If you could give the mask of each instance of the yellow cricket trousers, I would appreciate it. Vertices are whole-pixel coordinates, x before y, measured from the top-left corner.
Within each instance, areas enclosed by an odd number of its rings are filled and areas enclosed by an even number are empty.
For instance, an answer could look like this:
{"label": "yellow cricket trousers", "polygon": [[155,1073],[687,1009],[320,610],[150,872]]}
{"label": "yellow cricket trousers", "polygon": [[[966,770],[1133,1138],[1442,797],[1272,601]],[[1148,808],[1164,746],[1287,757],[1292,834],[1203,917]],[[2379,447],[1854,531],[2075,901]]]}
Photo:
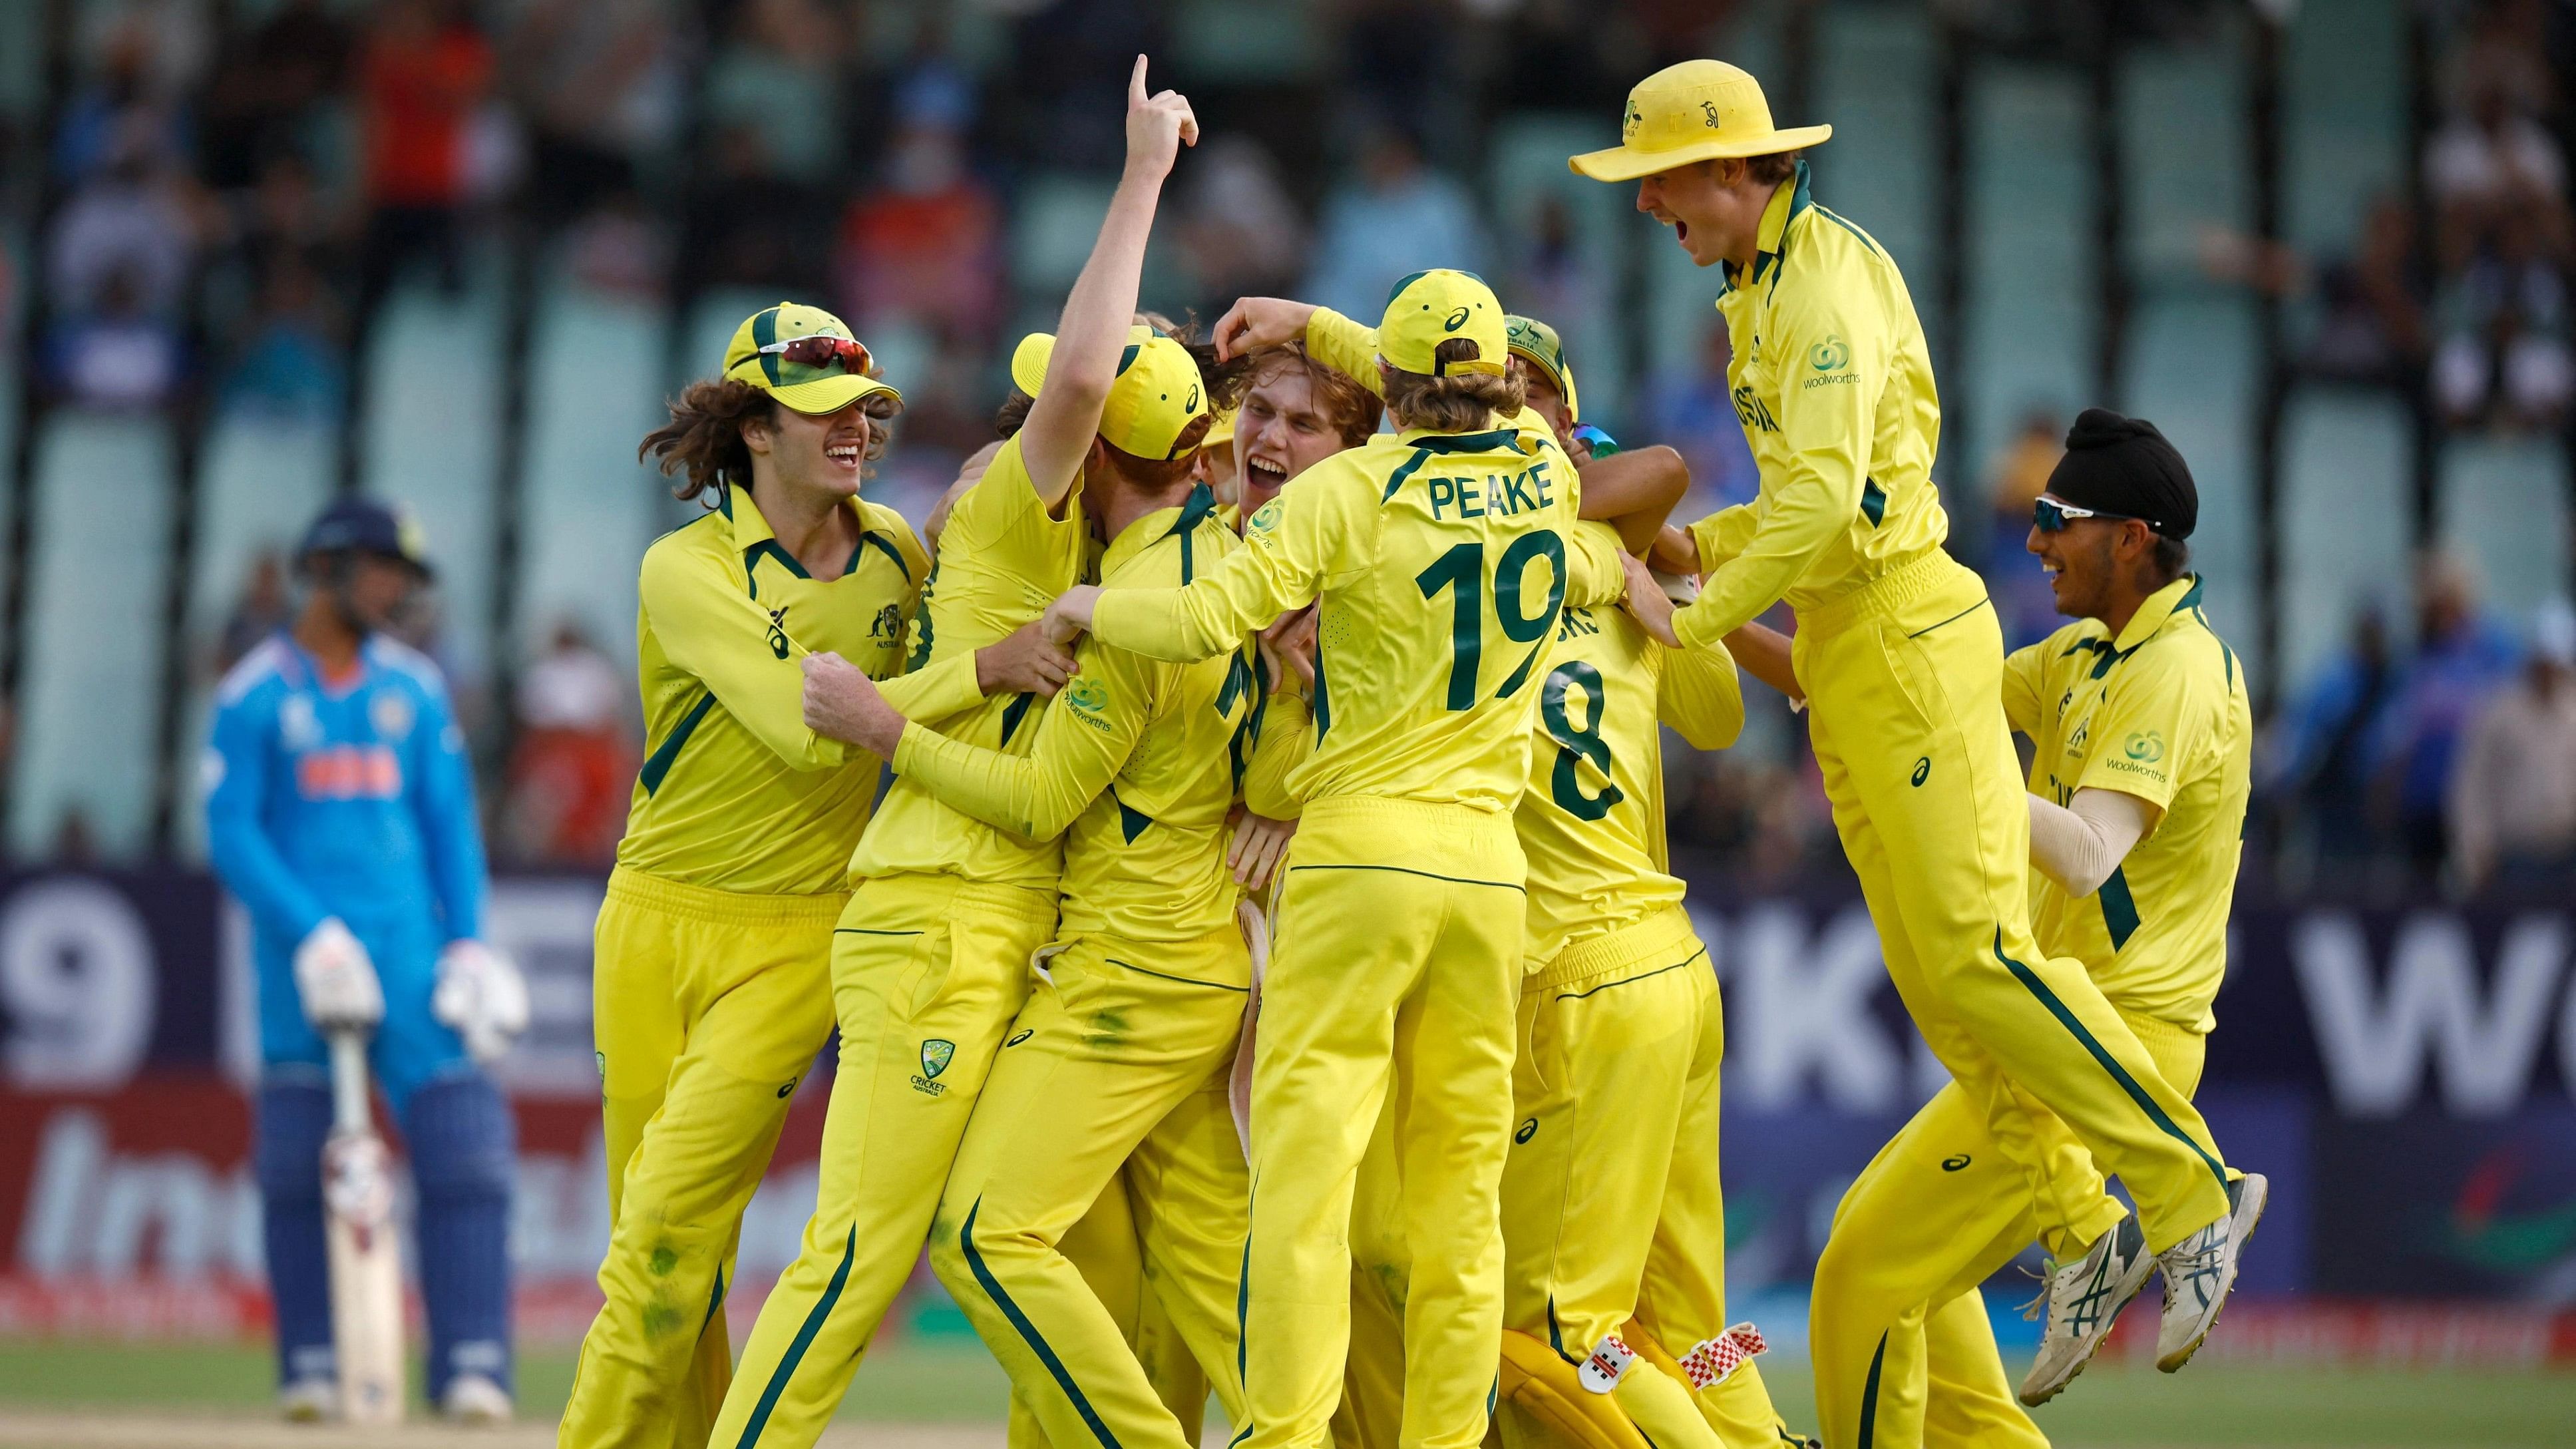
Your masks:
{"label": "yellow cricket trousers", "polygon": [[[2164,1250],[2226,1213],[2225,1168],[2198,1112],[2161,1077],[2147,1051],[2076,960],[2043,957],[2028,927],[2028,818],[2023,786],[2000,700],[2000,631],[1979,579],[1944,555],[1933,554],[1801,619],[1795,645],[1798,672],[1811,691],[1811,736],[1839,833],[1868,903],[1892,980],[1935,1054],[1988,1117],[2000,1150],[2051,1195],[2066,1189],[2047,1180],[2056,1117],[2104,1171],[2118,1173],[2135,1197],[2150,1250]],[[2095,1190],[2082,1202],[2044,1201],[2043,1216],[2065,1223],[2069,1245],[2089,1240],[2118,1219],[2118,1204]]]}
{"label": "yellow cricket trousers", "polygon": [[729,1382],[732,1362],[722,1305],[743,1213],[769,1162],[796,1087],[828,1039],[832,1025],[827,990],[832,928],[845,896],[758,896],[682,884],[620,868],[612,874],[595,927],[593,989],[612,1237],[597,1277],[605,1300],[586,1336],[557,1441],[568,1449],[669,1445],[700,1449]]}
{"label": "yellow cricket trousers", "polygon": [[1395,1109],[1404,1092],[1404,1063],[1399,1061],[1356,1176],[1349,1234],[1351,1258],[1351,1320],[1341,1400],[1330,1420],[1333,1449],[1397,1449],[1404,1399],[1404,1320],[1410,1265],[1404,1234],[1402,1185],[1395,1154]]}
{"label": "yellow cricket trousers", "polygon": [[1510,1080],[1523,929],[1525,862],[1507,813],[1403,800],[1345,797],[1311,801],[1291,846],[1256,1048],[1251,1127],[1252,1198],[1244,1320],[1251,1449],[1319,1449],[1343,1383],[1351,1312],[1351,1225],[1355,1177],[1392,1084],[1398,1093],[1392,1146],[1404,1186],[1403,1230],[1411,1263],[1404,1321],[1405,1387],[1401,1441],[1411,1449],[1469,1449],[1483,1439],[1501,1326],[1502,1251],[1497,1194],[1511,1127]]}
{"label": "yellow cricket trousers", "polygon": [[1028,992],[1030,955],[1052,934],[1056,904],[1053,892],[966,883],[954,877],[909,873],[861,882],[833,932],[831,987],[842,1040],[824,1131],[817,1202],[798,1255],[763,1304],[709,1441],[721,1449],[810,1447],[843,1398],[864,1349],[921,1252],[953,1159],[989,1070]]}
{"label": "yellow cricket trousers", "polygon": [[[1159,1269],[1160,1287],[1149,1287],[1140,1224],[1149,1213],[1137,1183],[1146,1170],[1138,1157],[1134,1157],[1057,1244],[1121,1329],[1154,1389],[1192,1444],[1199,1442],[1210,1381],[1157,1293],[1173,1291],[1170,1277]],[[1242,1192],[1249,1179],[1222,1092],[1213,1098],[1225,1158],[1232,1160],[1236,1191],[1231,1201],[1237,1229],[1224,1270],[1228,1283],[1239,1281]],[[1014,1387],[1005,1432],[1009,1449],[1049,1449],[1050,1441],[1027,1394]],[[1191,1097],[1165,1119],[1160,1135],[1191,1153],[1210,1145],[1199,1134],[1209,1094]],[[1235,1379],[1233,1402],[1240,1404],[1239,1379]],[[1086,1426],[1080,1449],[1093,1443]],[[1231,1327],[1231,1304],[1227,1304],[1224,1321]]]}
{"label": "yellow cricket trousers", "polygon": [[[1725,1331],[1723,1203],[1718,1171],[1723,1015],[1712,964],[1685,911],[1675,906],[1618,932],[1571,947],[1523,981],[1514,1087],[1514,1142],[1501,1184],[1506,1261],[1505,1325],[1545,1343],[1569,1365],[1580,1365],[1605,1338],[1628,1331],[1652,1274],[1655,1339],[1678,1360]],[[1747,1362],[1700,1394],[1641,1356],[1617,1378],[1615,1402],[1658,1449],[1774,1449],[1781,1427],[1755,1365]],[[1506,1413],[1507,1444],[1544,1434],[1526,1414]]]}
{"label": "yellow cricket trousers", "polygon": [[[1231,924],[1196,942],[1144,943],[1099,936],[1075,937],[1047,962],[1051,981],[1035,990],[1008,1037],[958,1153],[931,1237],[931,1264],[1003,1366],[1051,1445],[1098,1444],[1188,1449],[1189,1442],[1131,1346],[1137,1316],[1122,1322],[1059,1244],[1117,1185],[1119,1170],[1135,1154],[1172,1205],[1135,1224],[1151,1281],[1157,1263],[1174,1292],[1161,1305],[1236,1409],[1236,1309],[1247,1176],[1227,1119],[1227,1164],[1176,1142],[1187,1162],[1155,1141],[1166,1120],[1230,1073],[1250,975],[1242,937]],[[1214,1173],[1210,1181],[1175,1181],[1193,1171]],[[1177,1128],[1205,1125],[1185,1114]]]}
{"label": "yellow cricket trousers", "polygon": [[[2020,1253],[2040,1229],[2040,1214],[2019,1167],[1996,1150],[1985,1114],[1955,1082],[1945,1087],[1883,1148],[1844,1196],[1818,1267],[1811,1302],[1810,1334],[1824,1438],[1830,1446],[1868,1443],[1876,1449],[1914,1449],[1918,1446],[2045,1446],[2047,1441],[2022,1408],[2001,1363],[1979,1285]],[[2206,1052],[2204,1035],[2138,1014],[2127,1022],[2151,1054],[2163,1079],[2186,1094],[2196,1090]]]}

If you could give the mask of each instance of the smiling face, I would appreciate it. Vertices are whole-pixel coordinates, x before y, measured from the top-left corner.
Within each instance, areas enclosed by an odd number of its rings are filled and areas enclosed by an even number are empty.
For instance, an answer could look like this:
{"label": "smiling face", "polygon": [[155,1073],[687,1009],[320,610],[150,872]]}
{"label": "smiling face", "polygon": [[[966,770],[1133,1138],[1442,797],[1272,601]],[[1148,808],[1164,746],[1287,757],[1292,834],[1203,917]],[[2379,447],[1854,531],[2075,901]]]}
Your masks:
{"label": "smiling face", "polygon": [[783,406],[772,406],[767,419],[744,423],[743,437],[758,470],[763,462],[790,496],[817,496],[838,501],[860,494],[865,465],[882,423],[866,412],[867,399],[860,399],[831,414],[808,415]]}
{"label": "smiling face", "polygon": [[2069,520],[2066,527],[2052,534],[2033,526],[2026,536],[2026,550],[2037,557],[2048,577],[2058,614],[2073,618],[2104,618],[2110,615],[2123,565],[2120,557],[2124,533],[2132,530],[2145,539],[2145,525],[2134,520],[2082,518]]}
{"label": "smiling face", "polygon": [[1700,162],[1643,177],[1639,180],[1636,207],[1674,230],[1676,239],[1697,266],[1705,267],[1728,261],[1745,266],[1755,258],[1762,212],[1769,202],[1772,186],[1752,182],[1742,160],[1725,159]]}
{"label": "smiling face", "polygon": [[1290,480],[1315,463],[1346,448],[1339,425],[1321,409],[1311,380],[1302,366],[1272,367],[1244,396],[1237,419],[1234,446],[1241,470],[1241,507],[1246,518],[1270,500]]}

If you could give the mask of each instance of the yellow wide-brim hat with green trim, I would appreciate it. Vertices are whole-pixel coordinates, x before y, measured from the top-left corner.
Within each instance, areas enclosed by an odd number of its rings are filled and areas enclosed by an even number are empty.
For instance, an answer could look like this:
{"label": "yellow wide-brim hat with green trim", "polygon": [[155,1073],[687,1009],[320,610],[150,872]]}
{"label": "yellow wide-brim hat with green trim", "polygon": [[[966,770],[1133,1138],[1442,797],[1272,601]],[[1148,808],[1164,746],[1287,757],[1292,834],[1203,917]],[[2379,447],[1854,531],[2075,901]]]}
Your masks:
{"label": "yellow wide-brim hat with green trim", "polygon": [[1506,318],[1508,352],[1547,377],[1565,401],[1569,421],[1580,421],[1579,394],[1559,336],[1553,328],[1535,319],[1510,313]]}
{"label": "yellow wide-brim hat with green trim", "polygon": [[1694,59],[1658,71],[1632,88],[1623,117],[1622,145],[1569,157],[1570,170],[1603,182],[1622,182],[1706,160],[1775,154],[1820,144],[1832,136],[1831,125],[1777,129],[1759,82],[1747,71],[1716,60]]}
{"label": "yellow wide-brim hat with green trim", "polygon": [[[1416,272],[1400,280],[1391,292],[1377,334],[1380,357],[1401,371],[1434,376],[1480,373],[1502,375],[1507,371],[1506,316],[1490,287],[1474,273],[1444,268]],[[1443,363],[1437,359],[1437,347],[1456,337],[1475,342],[1478,356],[1471,360]]]}
{"label": "yellow wide-brim hat with green trim", "polygon": [[[1169,461],[1182,452],[1181,439],[1193,421],[1209,412],[1199,367],[1187,348],[1150,327],[1132,326],[1097,428],[1098,435],[1115,448],[1136,458]],[[1015,349],[1009,366],[1014,386],[1033,398],[1038,396],[1057,340],[1052,334],[1034,333],[1023,338]]]}
{"label": "yellow wide-brim hat with green trim", "polygon": [[817,368],[787,361],[777,350],[781,345],[803,337],[818,335],[855,342],[856,338],[846,324],[829,312],[802,304],[782,302],[752,315],[737,327],[727,347],[723,376],[756,386],[790,409],[813,416],[835,413],[860,399],[880,392],[901,399],[899,389],[881,379],[848,371],[837,362]]}

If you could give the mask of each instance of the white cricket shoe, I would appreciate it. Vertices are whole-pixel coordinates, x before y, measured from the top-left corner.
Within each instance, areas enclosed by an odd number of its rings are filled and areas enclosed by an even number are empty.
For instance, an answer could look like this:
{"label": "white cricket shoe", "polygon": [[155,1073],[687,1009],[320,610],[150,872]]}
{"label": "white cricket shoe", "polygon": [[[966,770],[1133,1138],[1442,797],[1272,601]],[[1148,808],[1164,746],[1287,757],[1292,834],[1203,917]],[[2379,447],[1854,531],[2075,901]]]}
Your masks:
{"label": "white cricket shoe", "polygon": [[284,1387],[280,1392],[279,1407],[283,1418],[290,1423],[318,1423],[337,1417],[339,1406],[339,1392],[335,1382],[327,1378],[306,1378]]}
{"label": "white cricket shoe", "polygon": [[2107,1338],[2119,1311],[2138,1295],[2159,1260],[2149,1254],[2134,1216],[2124,1216],[2115,1227],[2101,1235],[2081,1258],[2053,1268],[2042,1297],[2029,1306],[2033,1315],[2045,1303],[2046,1317],[2037,1356],[2017,1395],[2022,1404],[2035,1407],[2056,1396],[2082,1371]]}
{"label": "white cricket shoe", "polygon": [[494,1380],[481,1374],[463,1373],[451,1378],[442,1400],[441,1410],[447,1418],[468,1426],[493,1426],[509,1423],[513,1417],[514,1406],[510,1395]]}
{"label": "white cricket shoe", "polygon": [[2161,1372],[2174,1373],[2190,1359],[2208,1335],[2234,1286],[2241,1248],[2260,1220],[2268,1199],[2268,1181],[2262,1174],[2248,1173],[2228,1184],[2230,1212],[2157,1257],[2164,1281],[2157,1364]]}

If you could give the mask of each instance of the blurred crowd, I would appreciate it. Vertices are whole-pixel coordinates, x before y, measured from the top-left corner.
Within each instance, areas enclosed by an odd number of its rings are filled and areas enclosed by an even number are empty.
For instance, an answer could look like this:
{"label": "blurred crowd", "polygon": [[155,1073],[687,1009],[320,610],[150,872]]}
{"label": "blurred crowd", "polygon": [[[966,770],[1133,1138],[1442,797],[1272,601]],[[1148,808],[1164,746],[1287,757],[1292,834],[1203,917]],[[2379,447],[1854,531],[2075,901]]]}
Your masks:
{"label": "blurred crowd", "polygon": [[2420,157],[2419,187],[2374,201],[2347,246],[2321,254],[2225,236],[2212,238],[2207,259],[2213,270],[2297,302],[2305,322],[2297,365],[2311,379],[2405,390],[2450,428],[2552,433],[2565,428],[2576,393],[2576,317],[2570,317],[2570,278],[2576,271],[2576,219],[2570,216],[2567,161],[2559,136],[2569,102],[2547,0],[2477,0],[2434,78],[2440,115]]}
{"label": "blurred crowd", "polygon": [[[1647,350],[1605,324],[1634,300],[1560,195],[1506,208],[1480,183],[1498,118],[1603,123],[1636,75],[1717,45],[1737,0],[1585,6],[1578,0],[1396,0],[1284,7],[1098,0],[109,0],[76,7],[72,86],[47,133],[38,383],[53,406],[106,412],[188,406],[353,427],[366,340],[389,296],[487,284],[499,240],[535,241],[550,283],[678,310],[719,289],[816,298],[848,318],[904,387],[907,408],[877,495],[918,516],[989,429],[1007,341],[1052,319],[1116,170],[1120,91],[1137,52],[1191,94],[1207,133],[1160,216],[1145,305],[1206,320],[1240,294],[1290,293],[1364,315],[1426,255],[1480,269],[1519,308],[1557,322],[1571,356],[1637,365],[1608,424],[1623,436],[1673,444],[1693,466],[1692,514],[1751,499],[1755,472],[1727,395],[1728,342],[1712,311],[1691,346]],[[2309,376],[2406,391],[2456,428],[2558,429],[2569,418],[2571,218],[2542,0],[2462,4],[2416,189],[2378,205],[2342,255],[2213,245],[2213,267],[2299,300],[2298,365]],[[2420,595],[2361,621],[2349,650],[2319,679],[2281,682],[2260,844],[2290,874],[2438,880],[2458,888],[2527,877],[2576,831],[2562,630],[2483,614],[2456,567],[2431,565]],[[519,863],[594,865],[620,831],[640,729],[629,668],[573,627],[534,619],[506,695],[458,681],[486,762],[496,854]],[[1832,866],[1838,857],[1800,718],[1756,685],[1744,742],[1716,756],[1672,748],[1668,797],[1677,841],[1716,853],[1755,886]],[[2054,625],[2044,580],[2020,552],[2030,504],[2055,460],[2061,423],[2035,414],[1953,502],[1962,551],[1982,562],[2017,643]],[[285,614],[294,584],[273,558],[256,568],[205,665],[234,656]]]}

